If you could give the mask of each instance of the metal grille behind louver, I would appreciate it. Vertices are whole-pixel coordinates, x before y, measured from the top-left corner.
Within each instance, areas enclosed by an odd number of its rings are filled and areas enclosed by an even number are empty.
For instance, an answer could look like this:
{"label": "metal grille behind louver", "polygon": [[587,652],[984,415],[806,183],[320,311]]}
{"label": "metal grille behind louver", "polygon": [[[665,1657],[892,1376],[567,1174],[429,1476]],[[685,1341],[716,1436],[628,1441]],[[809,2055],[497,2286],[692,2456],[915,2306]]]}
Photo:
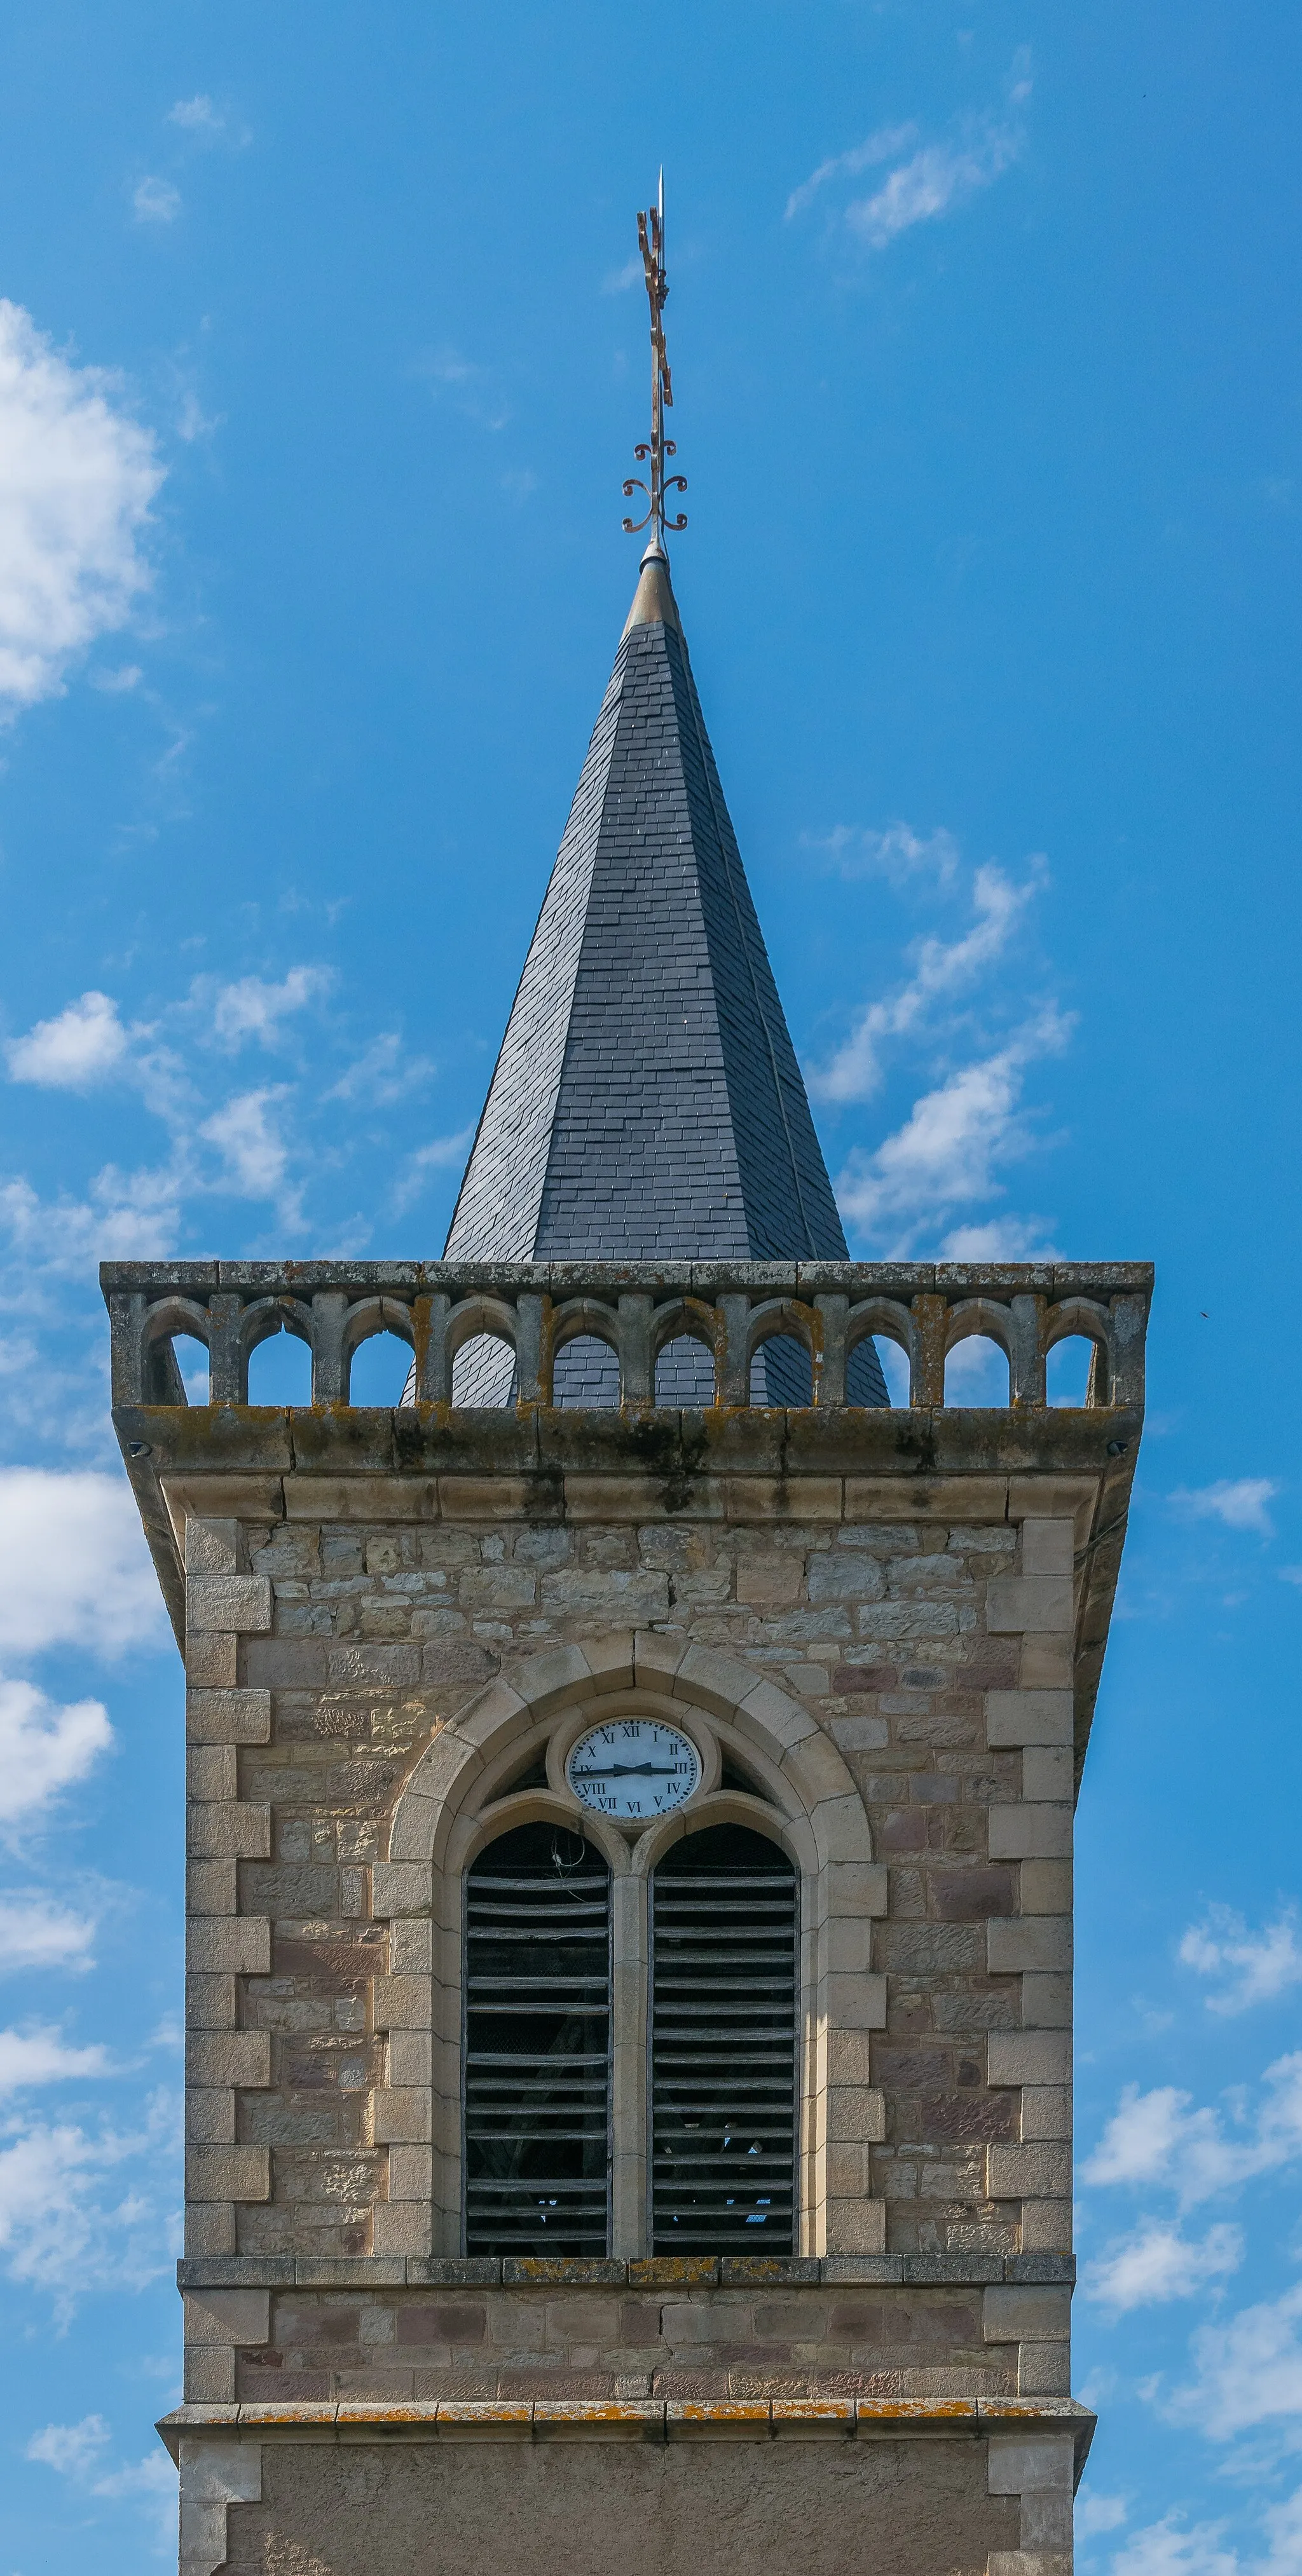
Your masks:
{"label": "metal grille behind louver", "polygon": [[604,2255],[607,2247],[609,2182],[610,1938],[609,1872],[604,1861],[578,1834],[541,1824],[520,1827],[489,1846],[467,1874],[466,1928],[465,2154],[466,2248],[469,2254]]}
{"label": "metal grille behind louver", "polygon": [[794,1868],[775,1844],[744,1828],[723,1825],[687,1837],[658,1865],[652,1881],[651,2145],[653,2241],[656,2252],[789,2252],[793,2251],[797,2042],[797,1894]]}

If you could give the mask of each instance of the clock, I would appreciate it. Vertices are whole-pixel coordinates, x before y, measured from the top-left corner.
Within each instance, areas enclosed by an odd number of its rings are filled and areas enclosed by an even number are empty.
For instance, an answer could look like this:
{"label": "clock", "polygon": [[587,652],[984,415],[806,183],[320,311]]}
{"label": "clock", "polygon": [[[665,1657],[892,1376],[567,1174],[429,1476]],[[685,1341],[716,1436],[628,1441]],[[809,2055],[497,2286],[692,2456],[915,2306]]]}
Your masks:
{"label": "clock", "polygon": [[648,1819],[677,1810],[692,1794],[703,1776],[701,1758],[690,1738],[676,1728],[643,1716],[619,1717],[585,1732],[570,1750],[565,1766],[566,1781],[580,1802],[594,1812],[618,1819]]}

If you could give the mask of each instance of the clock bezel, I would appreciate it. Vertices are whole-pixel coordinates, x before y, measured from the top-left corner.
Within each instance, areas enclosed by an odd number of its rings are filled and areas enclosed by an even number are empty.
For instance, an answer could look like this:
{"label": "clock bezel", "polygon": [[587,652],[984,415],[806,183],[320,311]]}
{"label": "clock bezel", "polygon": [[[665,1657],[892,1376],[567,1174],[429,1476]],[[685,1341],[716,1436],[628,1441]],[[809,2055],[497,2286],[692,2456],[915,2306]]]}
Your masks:
{"label": "clock bezel", "polygon": [[[719,1787],[722,1759],[718,1738],[699,1712],[663,1694],[631,1689],[589,1698],[554,1729],[547,1746],[547,1767],[550,1786],[578,1815],[636,1837],[667,1821],[668,1816],[682,1816]],[[688,1797],[672,1809],[644,1817],[616,1817],[586,1806],[569,1783],[566,1767],[574,1746],[583,1736],[608,1723],[633,1717],[672,1728],[691,1742],[700,1763],[700,1778]]]}

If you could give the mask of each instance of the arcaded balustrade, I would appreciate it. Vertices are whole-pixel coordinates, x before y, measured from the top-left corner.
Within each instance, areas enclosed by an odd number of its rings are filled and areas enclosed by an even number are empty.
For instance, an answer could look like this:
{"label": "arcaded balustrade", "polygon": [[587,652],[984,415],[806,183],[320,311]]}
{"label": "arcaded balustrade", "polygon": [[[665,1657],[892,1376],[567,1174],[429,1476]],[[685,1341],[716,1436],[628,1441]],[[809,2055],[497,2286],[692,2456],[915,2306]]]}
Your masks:
{"label": "arcaded balustrade", "polygon": [[1047,1353],[1061,1340],[1080,1336],[1093,1346],[1087,1405],[1136,1406],[1143,1402],[1143,1350],[1152,1279],[1150,1265],[683,1264],[677,1265],[307,1263],[279,1265],[224,1263],[103,1264],[101,1282],[111,1317],[113,1400],[120,1405],[187,1403],[172,1343],[187,1336],[207,1346],[211,1404],[246,1405],[250,1354],[280,1330],[300,1338],[311,1349],[313,1405],[348,1405],[352,1356],[375,1334],[394,1334],[414,1351],[416,1404],[449,1407],[455,1353],[482,1335],[505,1341],[513,1352],[517,1403],[524,1408],[550,1405],[555,1355],[577,1336],[594,1336],[617,1354],[622,1405],[643,1410],[654,1405],[656,1359],[666,1344],[685,1336],[699,1340],[713,1355],[716,1406],[747,1407],[755,1352],[774,1335],[797,1339],[809,1352],[815,1406],[844,1407],[848,1356],[867,1334],[894,1343],[907,1356],[911,1408],[943,1407],[947,1355],[968,1336],[986,1336],[1007,1355],[1012,1406],[1045,1407]]}

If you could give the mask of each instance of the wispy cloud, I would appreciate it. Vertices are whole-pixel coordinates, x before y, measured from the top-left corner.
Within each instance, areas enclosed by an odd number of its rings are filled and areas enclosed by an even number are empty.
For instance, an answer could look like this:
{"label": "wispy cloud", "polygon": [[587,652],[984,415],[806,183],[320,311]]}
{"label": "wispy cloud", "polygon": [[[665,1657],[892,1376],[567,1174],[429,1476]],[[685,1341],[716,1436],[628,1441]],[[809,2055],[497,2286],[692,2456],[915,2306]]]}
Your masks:
{"label": "wispy cloud", "polygon": [[1202,2240],[1189,2240],[1172,2224],[1150,2218],[1131,2235],[1112,2244],[1085,2268],[1082,2285],[1086,2296],[1117,2314],[1195,2296],[1211,2282],[1235,2272],[1243,2259],[1242,2231],[1227,2222],[1212,2226]]}
{"label": "wispy cloud", "polygon": [[1186,2210],[1219,2195],[1235,2193],[1256,2177],[1294,2163],[1302,2154],[1302,2051],[1281,2057],[1264,2070],[1262,2093],[1254,2105],[1241,2090],[1227,2096],[1227,2116],[1214,2106],[1191,2107],[1191,2095],[1175,2087],[1127,2087],[1100,2141],[1081,2169],[1084,2182],[1098,2186],[1161,2186],[1172,2193],[1179,2207]]}
{"label": "wispy cloud", "polygon": [[838,825],[821,834],[802,834],[802,846],[822,854],[838,875],[849,882],[867,878],[883,878],[897,890],[909,888],[918,880],[929,880],[941,888],[947,888],[957,876],[960,854],[955,835],[942,826],[920,833],[905,821],[898,820],[881,829],[861,826]]}
{"label": "wispy cloud", "polygon": [[131,203],[137,221],[145,224],[168,225],[175,221],[182,209],[182,198],[179,189],[170,181],[158,176],[146,176],[137,183],[132,193]]}
{"label": "wispy cloud", "polygon": [[379,1034],[346,1069],[324,1097],[348,1102],[383,1105],[415,1096],[437,1069],[431,1059],[410,1053],[399,1032],[386,1032]]}
{"label": "wispy cloud", "polygon": [[1276,1481],[1265,1477],[1249,1477],[1232,1480],[1219,1480],[1203,1488],[1175,1490],[1170,1497],[1173,1506],[1189,1518],[1218,1520],[1227,1528],[1270,1537],[1273,1529],[1267,1507],[1280,1490]]}
{"label": "wispy cloud", "polygon": [[275,1041],[283,1021],[329,993],[336,979],[329,969],[295,965],[278,984],[251,975],[220,987],[215,996],[212,1025],[219,1040],[233,1049],[249,1038],[254,1038],[266,1047]]}
{"label": "wispy cloud", "polygon": [[92,1946],[97,1926],[93,1918],[73,1913],[35,1888],[24,1888],[0,1894],[0,1975],[56,1969],[78,1973],[93,1966]]}
{"label": "wispy cloud", "polygon": [[299,1211],[299,1192],[287,1189],[288,1149],[275,1115],[289,1098],[289,1086],[281,1085],[258,1088],[233,1098],[200,1128],[200,1135],[219,1149],[228,1181],[239,1193],[255,1199],[278,1200],[285,1220],[296,1224]]}
{"label": "wispy cloud", "polygon": [[[993,862],[978,868],[973,885],[974,924],[960,939],[948,942],[934,936],[923,939],[913,951],[913,974],[894,996],[870,1004],[861,1012],[848,1038],[825,1065],[811,1070],[811,1086],[817,1096],[834,1103],[872,1098],[883,1080],[882,1049],[888,1041],[918,1035],[933,1019],[939,1007],[970,987],[1002,957],[1017,926],[1044,881],[1044,861],[1034,859],[1022,884],[1016,884]],[[893,826],[892,833],[897,850],[905,827]]]}
{"label": "wispy cloud", "polygon": [[206,144],[222,144],[233,150],[242,150],[252,141],[252,130],[227,107],[219,105],[209,94],[198,94],[190,98],[176,101],[167,112],[165,122],[179,130],[194,141]]}
{"label": "wispy cloud", "polygon": [[6,299],[0,302],[0,701],[10,712],[61,691],[68,664],[101,634],[123,627],[152,576],[141,544],[163,475],[152,436],[125,409],[119,379],[97,368],[73,366],[38,332],[28,312]]}
{"label": "wispy cloud", "polygon": [[436,395],[451,399],[457,409],[476,425],[494,433],[504,428],[511,418],[511,407],[495,392],[489,371],[452,346],[446,346],[419,359],[415,372],[430,385]]}
{"label": "wispy cloud", "polygon": [[[837,227],[861,247],[881,252],[912,227],[950,214],[992,185],[1020,156],[1025,146],[1025,111],[1032,92],[1029,49],[1022,48],[1015,57],[1000,111],[955,120],[945,136],[923,141],[913,122],[881,128],[852,149],[824,160],[788,197],[785,211],[788,222],[801,214],[829,188],[838,193]],[[895,164],[868,194],[845,198],[840,184],[891,163]]]}
{"label": "wispy cloud", "polygon": [[75,2079],[107,2077],[112,2071],[104,2046],[69,2047],[56,2029],[43,2028],[20,2032],[12,2029],[0,2030],[0,2096]]}
{"label": "wispy cloud", "polygon": [[633,255],[618,269],[608,273],[602,283],[602,293],[608,295],[624,293],[644,280],[644,266],[640,253]]}
{"label": "wispy cloud", "polygon": [[64,2317],[83,2293],[103,2285],[141,2287],[166,2271],[169,2230],[164,2215],[175,2205],[178,2171],[178,2102],[173,2094],[160,2090],[149,2100],[139,2127],[129,2131],[39,2121],[11,2127],[0,2147],[0,2249],[11,2277],[50,2292]]}
{"label": "wispy cloud", "polygon": [[107,2501],[140,2500],[150,2512],[160,2553],[169,2549],[174,2556],[177,2482],[174,2465],[159,2445],[137,2461],[110,2468],[105,2460],[111,2441],[110,2428],[99,2414],[91,2414],[72,2425],[50,2424],[37,2431],[27,2442],[25,2458],[66,2478],[86,2496]]}
{"label": "wispy cloud", "polygon": [[393,1193],[392,1205],[395,1214],[401,1214],[417,1203],[434,1173],[458,1166],[468,1149],[475,1130],[472,1123],[456,1133],[435,1140],[409,1157]]}
{"label": "wispy cloud", "polygon": [[[917,126],[911,122],[879,129],[850,150],[824,160],[808,178],[790,193],[785,208],[785,218],[788,222],[805,209],[830,182],[841,177],[852,177],[908,151],[917,138]],[[640,261],[634,273],[641,275]]]}
{"label": "wispy cloud", "polygon": [[1262,2002],[1271,2001],[1302,1981],[1302,1947],[1298,1939],[1298,1916],[1295,1906],[1283,1907],[1273,1922],[1259,1931],[1250,1930],[1241,1916],[1222,1906],[1212,1906],[1201,1924],[1188,1928],[1180,1943],[1178,1957],[1201,1976],[1218,1981],[1216,1989],[1205,1997],[1208,2010],[1221,2016],[1235,2016]]}
{"label": "wispy cloud", "polygon": [[874,1244],[890,1245],[889,1257],[904,1257],[923,1231],[934,1231],[950,1213],[972,1202],[1003,1194],[999,1166],[1026,1155],[1033,1141],[1021,1107],[1025,1070],[1035,1060],[1063,1050],[1074,1023],[1049,1006],[987,1058],[961,1069],[916,1102],[905,1124],[872,1152],[852,1151],[837,1181],[837,1197],[850,1222]]}

